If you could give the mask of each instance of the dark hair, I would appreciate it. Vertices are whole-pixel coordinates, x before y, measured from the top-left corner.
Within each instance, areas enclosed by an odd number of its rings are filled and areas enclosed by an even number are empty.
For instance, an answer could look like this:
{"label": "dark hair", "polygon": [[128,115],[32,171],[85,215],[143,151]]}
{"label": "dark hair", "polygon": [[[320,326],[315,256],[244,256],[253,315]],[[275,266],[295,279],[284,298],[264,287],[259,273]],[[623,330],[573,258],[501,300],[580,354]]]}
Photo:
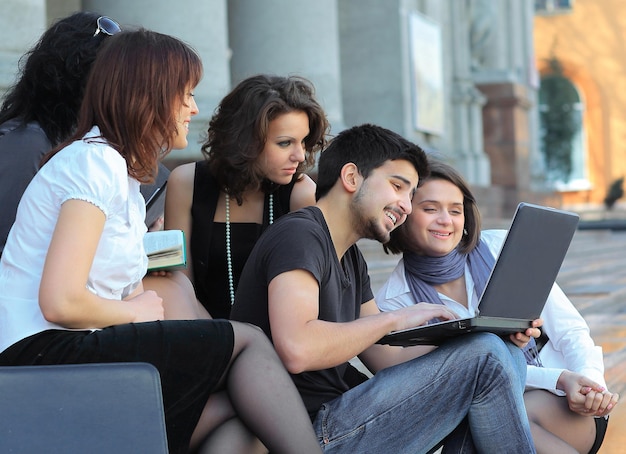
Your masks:
{"label": "dark hair", "polygon": [[398,134],[394,132],[376,125],[364,124],[343,131],[336,136],[321,154],[319,159],[316,198],[318,200],[326,195],[339,179],[341,170],[346,163],[354,163],[363,177],[367,178],[371,171],[379,167],[389,160],[406,160],[412,163],[421,179],[428,174],[428,164],[425,152],[417,145],[405,139]]}
{"label": "dark hair", "polygon": [[93,64],[80,111],[77,129],[74,135],[48,155],[47,159],[72,141],[81,139],[94,125],[99,127],[102,137],[125,158],[129,175],[143,182],[151,182],[155,175],[159,158],[171,150],[171,143],[177,132],[175,111],[184,101],[185,91],[196,86],[202,75],[202,64],[198,55],[191,47],[174,37],[143,29],[132,31],[123,31],[107,39]]}
{"label": "dark hair", "polygon": [[[458,247],[459,252],[467,254],[473,250],[477,245],[480,239],[481,227],[481,216],[474,196],[462,175],[450,165],[442,161],[429,157],[430,176],[420,179],[420,185],[431,180],[444,180],[449,182],[456,186],[463,193],[463,208],[465,220],[464,228],[468,233],[463,235]],[[391,232],[390,241],[383,245],[385,252],[397,254],[408,250],[408,243],[406,238],[407,232],[406,223]]]}
{"label": "dark hair", "polygon": [[295,178],[313,166],[315,159],[315,153],[325,146],[329,125],[324,111],[315,98],[314,86],[307,79],[296,76],[283,77],[271,75],[256,75],[243,80],[221,101],[210,121],[206,139],[201,148],[202,152],[207,158],[212,173],[221,189],[237,199],[241,204],[243,192],[251,187],[261,187],[266,184],[257,164],[257,159],[263,150],[266,142],[270,122],[279,116],[294,111],[301,111],[307,114],[309,121],[309,134],[305,140],[306,157],[304,162],[299,165]]}
{"label": "dark hair", "polygon": [[90,68],[102,43],[107,40],[107,35],[102,33],[94,37],[98,14],[87,12],[78,12],[56,22],[44,33],[36,44],[20,58],[18,79],[6,94],[0,112],[0,124],[14,118],[19,118],[25,123],[37,121],[53,147],[69,136],[75,129],[79,109]]}

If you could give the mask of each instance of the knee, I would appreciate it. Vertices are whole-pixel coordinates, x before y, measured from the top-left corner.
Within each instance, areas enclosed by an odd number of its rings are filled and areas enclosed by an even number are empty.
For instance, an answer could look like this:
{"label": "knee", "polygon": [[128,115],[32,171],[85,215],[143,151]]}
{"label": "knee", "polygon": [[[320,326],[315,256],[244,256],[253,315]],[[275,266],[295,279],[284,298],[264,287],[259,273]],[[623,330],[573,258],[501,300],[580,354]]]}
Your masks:
{"label": "knee", "polygon": [[526,375],[526,364],[521,349],[510,342],[505,340],[497,335],[492,333],[476,333],[471,340],[472,348],[475,353],[480,356],[485,355],[491,358],[501,365],[503,371],[512,377],[512,380],[522,387],[524,386]]}
{"label": "knee", "polygon": [[542,426],[541,421],[540,414],[536,410],[536,408],[534,396],[530,395],[532,392],[531,390],[529,395],[529,391],[524,393],[524,402],[526,410],[527,417],[530,424],[533,425]]}
{"label": "knee", "polygon": [[532,389],[524,392],[524,402],[529,422],[538,426],[543,427],[547,421],[554,420],[558,420],[565,415],[568,415],[570,411],[567,405],[567,401],[564,397],[560,397],[542,389]]}
{"label": "knee", "polygon": [[268,338],[265,334],[262,329],[255,325],[247,323],[234,321],[230,321],[234,332],[236,341],[241,344],[267,345],[271,347],[271,344]]}
{"label": "knee", "polygon": [[523,354],[521,349],[508,340],[492,333],[479,333],[479,337],[487,350],[500,360],[506,363],[511,363],[511,365],[517,369],[525,369],[526,365]]}
{"label": "knee", "polygon": [[495,357],[508,359],[510,356],[510,352],[503,339],[495,334],[486,332],[482,332],[469,335],[469,342],[470,348],[478,354],[488,354]]}

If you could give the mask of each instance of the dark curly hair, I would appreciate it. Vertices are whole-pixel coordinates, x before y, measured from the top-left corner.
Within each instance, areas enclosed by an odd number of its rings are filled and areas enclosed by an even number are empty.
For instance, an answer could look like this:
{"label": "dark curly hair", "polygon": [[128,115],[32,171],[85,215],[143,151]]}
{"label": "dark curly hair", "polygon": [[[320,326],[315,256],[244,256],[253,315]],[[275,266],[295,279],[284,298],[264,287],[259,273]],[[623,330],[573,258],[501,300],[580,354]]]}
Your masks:
{"label": "dark curly hair", "polygon": [[14,118],[20,118],[25,123],[37,121],[54,147],[68,137],[76,127],[79,108],[90,69],[101,43],[106,40],[106,34],[102,33],[95,36],[99,14],[88,12],[77,12],[56,22],[44,33],[36,44],[20,58],[17,82],[6,93],[0,112],[0,124]]}
{"label": "dark curly hair", "polygon": [[202,152],[208,160],[211,172],[215,177],[221,190],[233,197],[241,204],[244,190],[251,188],[262,188],[268,191],[272,182],[266,182],[257,165],[257,159],[263,150],[266,142],[270,122],[280,115],[295,111],[301,111],[307,114],[309,121],[309,134],[305,140],[305,161],[299,165],[295,178],[313,166],[316,152],[324,148],[329,127],[325,113],[315,98],[314,87],[307,79],[296,76],[285,77],[270,75],[256,75],[243,80],[222,100],[210,122],[206,139],[201,148]]}

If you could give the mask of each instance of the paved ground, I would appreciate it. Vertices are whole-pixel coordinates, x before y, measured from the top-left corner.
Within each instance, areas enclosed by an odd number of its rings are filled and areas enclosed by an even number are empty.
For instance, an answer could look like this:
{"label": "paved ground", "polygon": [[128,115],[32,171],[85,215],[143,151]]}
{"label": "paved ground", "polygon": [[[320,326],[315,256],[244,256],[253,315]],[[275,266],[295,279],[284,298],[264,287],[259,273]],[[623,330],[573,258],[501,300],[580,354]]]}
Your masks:
{"label": "paved ground", "polygon": [[[557,281],[590,325],[591,333],[596,343],[603,347],[605,359],[605,374],[610,389],[620,393],[622,401],[613,412],[605,441],[600,451],[601,454],[617,454],[626,453],[626,374],[626,231],[592,229],[577,231],[560,272]],[[372,241],[364,240],[359,243],[368,262],[374,293],[382,285],[398,260],[398,256],[385,255],[380,245]],[[485,226],[507,227],[506,223],[495,221],[486,221]]]}

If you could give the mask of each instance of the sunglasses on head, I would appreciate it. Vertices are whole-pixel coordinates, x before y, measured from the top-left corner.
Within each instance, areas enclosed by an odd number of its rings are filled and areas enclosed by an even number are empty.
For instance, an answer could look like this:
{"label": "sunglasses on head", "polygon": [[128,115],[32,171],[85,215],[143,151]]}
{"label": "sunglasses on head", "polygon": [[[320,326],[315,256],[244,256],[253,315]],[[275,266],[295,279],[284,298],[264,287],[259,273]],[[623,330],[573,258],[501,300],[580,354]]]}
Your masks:
{"label": "sunglasses on head", "polygon": [[110,36],[114,35],[120,32],[121,28],[119,24],[110,18],[106,16],[100,16],[97,20],[97,28],[93,36],[97,36],[98,34],[103,33]]}

